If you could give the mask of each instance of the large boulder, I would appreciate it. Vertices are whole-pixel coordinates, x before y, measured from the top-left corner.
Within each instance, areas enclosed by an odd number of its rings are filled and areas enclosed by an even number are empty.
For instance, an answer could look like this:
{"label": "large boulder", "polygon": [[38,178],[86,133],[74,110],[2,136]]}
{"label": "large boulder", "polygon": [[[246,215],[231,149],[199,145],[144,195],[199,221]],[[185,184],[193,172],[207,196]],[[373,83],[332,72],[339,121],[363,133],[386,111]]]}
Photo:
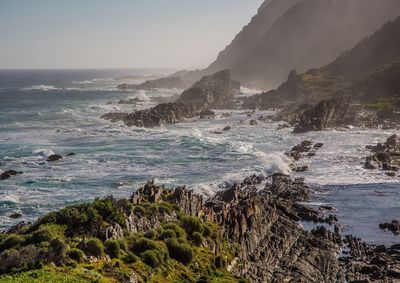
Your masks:
{"label": "large boulder", "polygon": [[234,97],[240,93],[240,82],[234,81],[231,77],[229,70],[224,70],[211,75],[203,77],[190,88],[184,91],[178,101],[189,104],[198,104],[212,108],[230,108],[234,106]]}
{"label": "large boulder", "polygon": [[345,127],[349,125],[363,127],[378,127],[378,122],[376,117],[373,113],[366,111],[362,108],[356,105],[352,105],[349,99],[340,96],[339,98],[324,100],[320,102],[316,105],[303,112],[299,118],[294,130],[295,133],[300,133],[312,131],[321,131],[329,128],[340,127]]}

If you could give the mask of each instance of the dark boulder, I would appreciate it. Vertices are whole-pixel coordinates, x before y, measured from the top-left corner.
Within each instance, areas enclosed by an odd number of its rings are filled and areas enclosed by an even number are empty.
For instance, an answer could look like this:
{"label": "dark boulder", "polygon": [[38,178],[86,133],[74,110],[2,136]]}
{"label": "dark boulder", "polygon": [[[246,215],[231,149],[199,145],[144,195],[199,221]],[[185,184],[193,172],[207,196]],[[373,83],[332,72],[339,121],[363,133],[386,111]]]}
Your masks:
{"label": "dark boulder", "polygon": [[208,76],[203,77],[190,88],[182,93],[178,101],[188,104],[199,104],[205,106],[209,108],[215,108],[219,109],[224,108],[232,108],[234,105],[234,99],[236,95],[240,94],[240,82],[232,80],[229,70],[224,70]]}
{"label": "dark boulder", "polygon": [[53,154],[53,155],[48,156],[46,160],[46,161],[51,162],[57,161],[63,158],[61,155],[57,154]]}

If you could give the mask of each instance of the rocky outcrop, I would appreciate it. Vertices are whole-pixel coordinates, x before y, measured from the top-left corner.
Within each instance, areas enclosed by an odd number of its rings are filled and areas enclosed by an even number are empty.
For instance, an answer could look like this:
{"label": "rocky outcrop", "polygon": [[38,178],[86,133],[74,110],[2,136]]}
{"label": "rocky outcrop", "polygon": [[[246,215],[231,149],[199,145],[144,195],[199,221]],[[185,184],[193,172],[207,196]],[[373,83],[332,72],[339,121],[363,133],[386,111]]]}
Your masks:
{"label": "rocky outcrop", "polygon": [[225,70],[216,73],[212,75],[204,77],[187,90],[183,92],[177,102],[182,102],[188,104],[198,104],[206,106],[209,108],[232,108],[234,105],[234,97],[240,93],[240,82],[232,80],[229,70]]}
{"label": "rocky outcrop", "polygon": [[8,179],[12,176],[19,175],[19,174],[23,174],[23,172],[12,170],[7,170],[9,171],[2,172],[0,175],[0,180],[3,180]]}
{"label": "rocky outcrop", "polygon": [[315,106],[307,110],[298,118],[298,122],[294,129],[294,133],[301,133],[311,131],[321,131],[329,128],[353,126],[366,127],[377,127],[378,125],[376,115],[351,104],[348,99],[341,97],[336,99],[323,100]]}
{"label": "rocky outcrop", "polygon": [[184,81],[181,77],[177,76],[170,76],[172,77],[168,77],[152,80],[148,80],[145,82],[141,84],[122,84],[118,85],[118,89],[123,90],[144,90],[165,89],[184,89],[190,86],[190,82]]}
{"label": "rocky outcrop", "polygon": [[370,149],[372,154],[366,158],[364,166],[367,169],[380,169],[390,171],[400,171],[400,137],[397,135],[392,135],[387,139],[385,143],[379,143],[374,146],[367,146],[367,149]]}
{"label": "rocky outcrop", "polygon": [[400,235],[400,221],[398,220],[394,220],[390,223],[382,223],[378,226],[382,229],[388,230],[393,232],[394,234],[399,235]]}
{"label": "rocky outcrop", "polygon": [[155,107],[130,113],[109,113],[102,116],[102,118],[109,120],[113,122],[122,121],[128,126],[147,127],[157,127],[163,125],[174,124],[182,121],[186,119],[201,116],[205,113],[209,113],[211,108],[228,108],[233,106],[235,95],[239,94],[240,90],[240,83],[232,80],[229,71],[223,71],[204,77],[199,81],[194,84],[191,88],[183,92],[176,103],[164,103],[160,104]]}
{"label": "rocky outcrop", "polygon": [[131,113],[109,113],[102,116],[103,119],[109,120],[112,122],[122,121],[128,126],[144,127],[148,128],[171,124],[175,124],[189,118],[193,118],[200,115],[200,113],[205,109],[201,106],[196,104],[172,103],[164,103],[152,108],[138,111]]}
{"label": "rocky outcrop", "polygon": [[346,272],[346,276],[347,282],[397,282],[400,278],[400,265],[399,261],[400,253],[400,248],[397,244],[387,249],[385,246],[370,246],[364,243],[359,239],[352,236],[346,236],[345,243],[350,251],[348,256],[341,259],[343,267]]}

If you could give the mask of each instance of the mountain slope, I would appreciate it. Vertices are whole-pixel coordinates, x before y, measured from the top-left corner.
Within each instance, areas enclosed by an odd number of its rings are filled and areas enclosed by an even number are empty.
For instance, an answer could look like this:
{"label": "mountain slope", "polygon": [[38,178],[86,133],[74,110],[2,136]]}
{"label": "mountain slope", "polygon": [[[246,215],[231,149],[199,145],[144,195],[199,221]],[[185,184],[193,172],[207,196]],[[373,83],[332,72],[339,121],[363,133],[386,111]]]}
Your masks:
{"label": "mountain slope", "polygon": [[242,29],[228,46],[224,50],[220,52],[217,58],[204,72],[211,73],[224,69],[230,69],[247,57],[257,46],[267,31],[278,18],[290,8],[301,2],[303,0],[266,0],[262,4],[257,13],[252,19],[249,24]]}
{"label": "mountain slope", "polygon": [[400,85],[399,81],[400,67],[400,37],[396,36],[400,33],[400,16],[395,20],[387,23],[380,29],[370,36],[363,40],[350,50],[344,53],[331,63],[326,66],[319,69],[310,69],[306,73],[298,75],[295,71],[291,73],[288,80],[281,85],[278,89],[261,94],[248,98],[244,105],[249,108],[267,108],[274,107],[291,102],[316,102],[326,98],[345,95],[365,101],[371,101],[396,97],[400,97]]}
{"label": "mountain slope", "polygon": [[298,4],[292,7],[272,24],[254,51],[242,61],[233,67],[232,72],[234,77],[247,84],[255,83],[256,86],[274,86],[285,79],[291,69],[295,69],[301,72],[313,67],[318,67],[327,64],[341,53],[378,28],[385,22],[400,15],[400,1],[393,0],[304,0]]}

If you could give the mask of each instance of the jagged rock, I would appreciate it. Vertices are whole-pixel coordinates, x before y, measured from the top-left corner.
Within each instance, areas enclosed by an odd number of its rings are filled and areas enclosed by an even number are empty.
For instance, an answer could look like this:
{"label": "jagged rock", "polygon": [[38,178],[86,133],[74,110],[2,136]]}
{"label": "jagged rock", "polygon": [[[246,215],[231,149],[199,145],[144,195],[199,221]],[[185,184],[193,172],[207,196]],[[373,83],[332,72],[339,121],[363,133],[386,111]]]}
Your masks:
{"label": "jagged rock", "polygon": [[225,70],[216,73],[212,75],[203,77],[200,81],[196,82],[192,87],[184,91],[181,96],[177,101],[190,104],[196,103],[202,105],[206,105],[210,108],[230,108],[234,106],[234,97],[240,93],[240,82],[232,80],[229,70]]}
{"label": "jagged rock", "polygon": [[215,117],[216,113],[214,111],[207,109],[205,110],[200,113],[200,117],[201,119],[206,118]]}
{"label": "jagged rock", "polygon": [[7,171],[6,171],[0,174],[0,180],[4,180],[16,175],[23,174],[23,172],[13,170],[9,170]]}
{"label": "jagged rock", "polygon": [[128,126],[144,127],[149,128],[156,127],[164,125],[173,124],[177,123],[189,118],[193,118],[200,115],[200,113],[204,110],[202,106],[194,104],[174,103],[166,103],[164,104],[160,104],[155,107],[149,109],[137,111],[132,113],[109,113],[102,116],[103,119],[109,120],[112,122],[122,121]]}
{"label": "jagged rock", "polygon": [[189,118],[200,116],[206,117],[204,114],[215,114],[209,108],[228,108],[232,106],[235,95],[240,94],[240,83],[232,80],[229,71],[226,70],[204,77],[190,88],[182,93],[176,103],[164,103],[152,108],[131,113],[107,113],[101,117],[112,122],[122,121],[128,126],[146,127],[148,128],[177,123]]}
{"label": "jagged rock", "polygon": [[17,219],[23,217],[23,214],[19,213],[11,213],[13,214],[9,215],[9,218],[13,219]]}
{"label": "jagged rock", "polygon": [[63,158],[61,155],[57,154],[53,154],[53,155],[48,156],[46,160],[46,161],[51,162],[57,161]]}
{"label": "jagged rock", "polygon": [[168,77],[151,80],[147,80],[147,81],[141,84],[121,84],[116,87],[121,90],[143,90],[164,89],[174,89],[172,88],[183,89],[189,87],[189,82],[187,81],[182,80],[182,78],[178,76],[170,76],[172,77]]}
{"label": "jagged rock", "polygon": [[249,123],[252,127],[253,126],[259,125],[258,124],[257,120],[253,119],[252,120],[251,119]]}
{"label": "jagged rock", "polygon": [[[385,143],[379,143],[375,146],[366,146],[372,153],[370,156],[366,157],[366,160],[364,166],[367,169],[380,169],[388,171],[399,171],[400,167],[400,138],[396,135],[392,135],[387,139]],[[396,174],[393,172],[387,172],[388,176],[392,176]]]}
{"label": "jagged rock", "polygon": [[398,220],[394,220],[390,223],[383,223],[378,226],[382,229],[393,231],[391,232],[395,233],[393,234],[400,235],[400,221]]}
{"label": "jagged rock", "polygon": [[227,131],[231,130],[232,127],[230,126],[226,126],[223,130],[223,131]]}
{"label": "jagged rock", "polygon": [[339,127],[343,127],[350,125],[364,127],[378,127],[377,117],[372,113],[368,112],[351,105],[349,100],[342,97],[340,97],[336,99],[323,100],[314,107],[303,112],[298,120],[298,124],[295,126],[294,133],[302,133],[312,131],[321,131],[328,128]]}

